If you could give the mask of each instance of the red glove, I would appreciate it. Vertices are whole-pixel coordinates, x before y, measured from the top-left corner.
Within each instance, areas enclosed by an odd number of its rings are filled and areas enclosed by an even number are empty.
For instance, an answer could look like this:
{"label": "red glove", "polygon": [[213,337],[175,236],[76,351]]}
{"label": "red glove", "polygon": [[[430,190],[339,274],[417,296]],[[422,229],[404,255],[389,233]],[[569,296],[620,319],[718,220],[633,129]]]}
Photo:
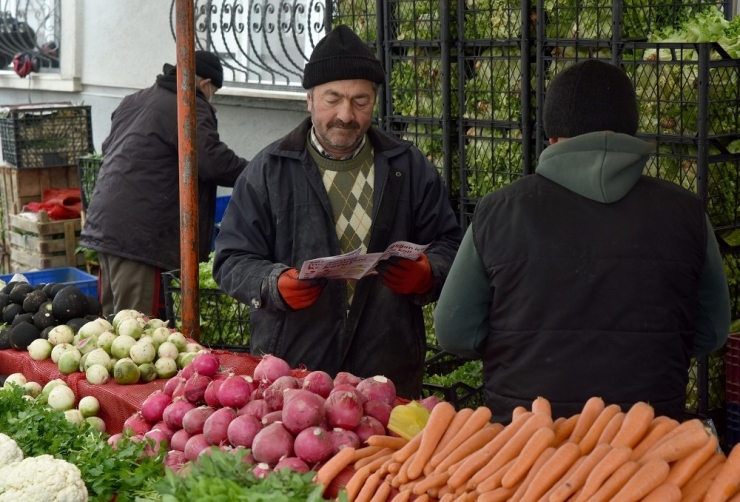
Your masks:
{"label": "red glove", "polygon": [[311,306],[320,296],[326,281],[304,280],[298,279],[299,273],[297,269],[292,268],[283,272],[278,279],[278,290],[283,299],[292,309],[297,310]]}
{"label": "red glove", "polygon": [[433,284],[433,278],[431,267],[425,254],[422,253],[416,261],[405,259],[400,259],[394,263],[389,263],[381,273],[381,280],[385,286],[399,294],[422,294],[428,292]]}

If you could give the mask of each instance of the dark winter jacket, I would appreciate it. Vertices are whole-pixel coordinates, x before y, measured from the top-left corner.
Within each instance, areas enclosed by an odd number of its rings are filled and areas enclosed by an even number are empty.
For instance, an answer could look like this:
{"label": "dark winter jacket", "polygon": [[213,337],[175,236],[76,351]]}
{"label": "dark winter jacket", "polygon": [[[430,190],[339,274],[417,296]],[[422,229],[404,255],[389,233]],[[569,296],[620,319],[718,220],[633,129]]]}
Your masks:
{"label": "dark winter jacket", "polygon": [[[177,99],[175,74],[173,70],[159,77],[156,84],[124,98],[112,115],[111,133],[103,144],[103,164],[98,176],[82,234],[81,244],[87,248],[145,263],[167,270],[180,269],[180,221]],[[198,89],[196,95],[199,206],[199,260],[207,261],[214,228],[216,191],[218,186],[231,187],[248,163],[219,140],[215,111]]]}
{"label": "dark winter jacket", "polygon": [[368,252],[382,252],[391,243],[401,240],[430,245],[426,252],[434,277],[433,288],[424,296],[400,295],[385,287],[376,275],[359,280],[349,311],[345,281],[329,280],[317,302],[308,308],[293,312],[281,298],[277,286],[278,276],[289,267],[300,268],[305,260],[341,254],[330,203],[319,172],[306,147],[307,135],[312,122],[308,119],[288,135],[270,145],[257,155],[237,181],[216,241],[214,277],[221,288],[236,299],[251,306],[251,350],[255,355],[272,354],[284,358],[293,367],[304,365],[310,370],[323,370],[333,375],[340,371],[348,371],[360,377],[384,375],[394,381],[399,396],[419,397],[425,353],[425,334],[421,307],[437,298],[457,250],[462,235],[439,174],[416,147],[372,127],[367,134],[374,150],[375,183],[373,224]]}
{"label": "dark winter jacket", "polygon": [[638,400],[651,402],[658,414],[683,417],[690,356],[705,354],[723,345],[729,326],[729,297],[718,246],[699,198],[673,183],[640,175],[653,146],[630,136],[611,133],[593,133],[571,138],[544,150],[536,173],[486,196],[477,206],[473,223],[464,240],[434,314],[438,339],[446,350],[483,359],[487,401],[497,420],[508,421],[515,405],[529,406],[538,395],[550,399],[556,417],[577,414],[589,397],[597,396],[626,408]]}

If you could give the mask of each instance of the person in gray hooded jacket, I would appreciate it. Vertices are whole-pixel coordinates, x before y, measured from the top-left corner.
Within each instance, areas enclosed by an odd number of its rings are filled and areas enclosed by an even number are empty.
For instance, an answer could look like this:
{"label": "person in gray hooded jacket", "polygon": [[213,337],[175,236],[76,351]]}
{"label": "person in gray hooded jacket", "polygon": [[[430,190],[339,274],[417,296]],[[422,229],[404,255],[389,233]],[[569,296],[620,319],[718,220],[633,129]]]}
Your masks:
{"label": "person in gray hooded jacket", "polygon": [[550,400],[554,417],[576,415],[591,396],[627,408],[639,400],[649,402],[657,412],[680,420],[684,414],[690,357],[707,354],[725,344],[730,322],[729,295],[718,244],[699,197],[668,181],[642,176],[643,168],[656,147],[635,137],[638,121],[635,93],[630,81],[621,69],[599,60],[588,60],[569,67],[554,78],[547,90],[543,123],[551,144],[541,155],[535,173],[487,195],[479,202],[435,309],[436,333],[441,346],[452,353],[482,359],[486,398],[495,420],[507,422],[515,406],[529,406],[538,395]]}

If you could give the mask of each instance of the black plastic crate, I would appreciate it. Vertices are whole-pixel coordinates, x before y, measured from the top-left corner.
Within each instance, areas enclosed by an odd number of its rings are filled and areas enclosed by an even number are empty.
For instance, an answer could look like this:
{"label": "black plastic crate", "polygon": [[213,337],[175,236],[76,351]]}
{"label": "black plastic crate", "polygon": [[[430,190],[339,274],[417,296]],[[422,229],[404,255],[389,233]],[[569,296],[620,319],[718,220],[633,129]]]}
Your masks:
{"label": "black plastic crate", "polygon": [[[724,408],[726,398],[725,391],[725,374],[724,349],[721,349],[704,358],[692,359],[689,371],[689,381],[687,387],[686,411],[696,413],[701,413],[705,410],[710,411]],[[707,377],[706,403],[701,403],[702,395],[701,383],[699,376],[705,370]]]}
{"label": "black plastic crate", "polygon": [[92,199],[94,188],[103,160],[102,155],[91,155],[79,158],[77,163],[82,205],[83,210],[87,210]]}
{"label": "black plastic crate", "polygon": [[725,439],[728,453],[736,444],[740,443],[740,404],[732,403],[727,403],[726,408],[726,437]]}
{"label": "black plastic crate", "polygon": [[4,161],[18,168],[33,168],[54,167],[75,165],[79,157],[93,152],[91,113],[91,106],[74,106],[70,104],[41,104],[39,105],[14,105],[0,108],[0,136]]}
{"label": "black plastic crate", "polygon": [[[249,320],[249,308],[218,289],[201,289],[199,291],[200,325],[200,343],[205,346],[216,349],[222,349],[240,352],[247,352],[249,348],[250,329]],[[165,296],[166,316],[172,327],[181,328],[181,312],[182,308],[180,280],[180,270],[161,273]]]}
{"label": "black plastic crate", "polygon": [[485,404],[485,391],[483,386],[473,387],[462,382],[458,382],[448,387],[426,383],[422,383],[422,397],[426,397],[434,395],[453,405],[457,411],[463,408],[470,408],[474,409]]}
{"label": "black plastic crate", "polygon": [[471,360],[471,359],[456,355],[446,351],[436,345],[427,343],[427,356],[424,363],[425,375],[429,376],[436,375],[446,375],[451,373],[455,370]]}
{"label": "black plastic crate", "polygon": [[466,40],[511,40],[520,38],[534,27],[536,20],[536,11],[530,1],[500,0],[466,0],[458,3],[463,12],[464,27],[462,31],[462,38]]}

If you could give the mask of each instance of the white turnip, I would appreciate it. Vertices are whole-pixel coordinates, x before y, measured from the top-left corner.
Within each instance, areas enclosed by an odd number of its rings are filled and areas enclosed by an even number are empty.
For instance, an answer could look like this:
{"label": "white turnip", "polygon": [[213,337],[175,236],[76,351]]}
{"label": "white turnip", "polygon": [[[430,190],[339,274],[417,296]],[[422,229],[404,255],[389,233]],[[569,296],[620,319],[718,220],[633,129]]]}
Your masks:
{"label": "white turnip", "polygon": [[296,437],[294,443],[294,451],[296,456],[311,465],[321,462],[327,459],[331,456],[333,449],[332,441],[328,432],[318,427],[310,427],[301,431]]}
{"label": "white turnip", "polygon": [[303,389],[287,389],[284,394],[284,402],[281,419],[285,428],[294,435],[296,435],[306,428],[319,425],[324,419],[324,399],[319,395]]}
{"label": "white turnip", "polygon": [[375,418],[368,416],[362,416],[357,427],[355,427],[354,431],[357,435],[363,445],[371,435],[385,435],[385,427]]}
{"label": "white turnip", "polygon": [[265,389],[263,397],[272,411],[282,410],[284,403],[284,391],[288,389],[298,389],[299,387],[298,383],[294,377],[290,376],[281,376],[274,381],[270,386]]}
{"label": "white turnip", "polygon": [[207,406],[201,406],[190,410],[184,415],[182,421],[183,429],[187,431],[191,435],[202,433],[205,422],[216,410],[214,408]]}
{"label": "white turnip", "polygon": [[319,395],[324,398],[327,398],[334,386],[333,380],[329,374],[323,371],[313,371],[303,378],[302,388]]}
{"label": "white turnip", "polygon": [[155,361],[154,365],[158,378],[171,378],[176,374],[177,370],[177,365],[174,358],[167,357],[161,357]]}
{"label": "white turnip", "polygon": [[288,468],[292,471],[300,473],[306,473],[311,469],[304,461],[297,457],[284,457],[278,461],[273,470],[276,472],[282,469]]}
{"label": "white turnip", "polygon": [[163,413],[163,419],[174,431],[183,428],[182,421],[185,414],[197,406],[183,398],[175,398],[170,405],[166,407]]}
{"label": "white turnip", "polygon": [[294,443],[294,438],[283,426],[281,422],[275,422],[267,426],[257,433],[253,441],[252,448],[252,453],[256,461],[266,463],[274,466],[283,457],[291,457],[294,453],[293,447]]}
{"label": "white turnip", "polygon": [[236,447],[242,447],[251,448],[254,438],[259,431],[263,429],[263,425],[260,420],[250,415],[241,415],[233,419],[230,423],[227,430],[227,435],[229,443]]}
{"label": "white turnip", "polygon": [[191,461],[196,459],[201,452],[211,446],[206,440],[203,434],[198,434],[192,436],[187,442],[185,446],[184,452],[187,459]]}
{"label": "white turnip", "polygon": [[282,376],[289,376],[291,373],[291,369],[288,363],[280,358],[269,354],[262,357],[262,358],[254,370],[254,379],[258,381],[265,381],[272,383]]}
{"label": "white turnip", "polygon": [[203,432],[204,436],[209,443],[213,445],[220,445],[224,443],[228,440],[228,428],[230,423],[236,418],[236,414],[234,410],[230,408],[221,408],[217,410],[207,418],[203,426]]}
{"label": "white turnip", "polygon": [[141,412],[143,416],[148,422],[152,423],[161,422],[165,408],[172,402],[172,398],[168,395],[161,391],[155,391],[146,398],[141,407]]}
{"label": "white turnip", "polygon": [[237,411],[237,416],[246,415],[251,415],[259,421],[269,412],[269,408],[266,402],[262,398],[257,400],[253,400],[247,403]]}
{"label": "white turnip", "polygon": [[184,429],[180,429],[174,433],[170,441],[170,446],[172,449],[184,452],[185,447],[187,442],[192,436]]}
{"label": "white turnip", "polygon": [[359,392],[366,397],[366,400],[378,400],[386,403],[391,406],[394,405],[396,397],[396,391],[395,386],[391,380],[382,375],[378,375],[373,377],[365,379],[359,382],[356,387]]}
{"label": "white turnip", "polygon": [[362,405],[355,393],[349,390],[334,390],[325,401],[325,412],[328,424],[333,428],[338,427],[345,429],[352,430],[360,424],[360,419],[363,415],[363,410]]}
{"label": "white turnip", "polygon": [[217,391],[218,400],[223,407],[240,408],[248,402],[251,392],[250,386],[245,379],[240,376],[232,375],[222,381]]}
{"label": "white turnip", "polygon": [[385,428],[387,426],[392,409],[392,407],[384,402],[377,400],[370,400],[363,404],[364,415],[370,416],[378,420]]}
{"label": "white turnip", "polygon": [[212,380],[211,378],[203,375],[201,375],[196,372],[186,381],[184,388],[184,397],[190,402],[197,405],[205,403],[204,397],[206,389]]}
{"label": "white turnip", "polygon": [[361,441],[355,432],[339,428],[335,428],[328,432],[332,445],[332,455],[335,455],[340,450],[345,447],[351,447],[356,449],[360,447]]}

